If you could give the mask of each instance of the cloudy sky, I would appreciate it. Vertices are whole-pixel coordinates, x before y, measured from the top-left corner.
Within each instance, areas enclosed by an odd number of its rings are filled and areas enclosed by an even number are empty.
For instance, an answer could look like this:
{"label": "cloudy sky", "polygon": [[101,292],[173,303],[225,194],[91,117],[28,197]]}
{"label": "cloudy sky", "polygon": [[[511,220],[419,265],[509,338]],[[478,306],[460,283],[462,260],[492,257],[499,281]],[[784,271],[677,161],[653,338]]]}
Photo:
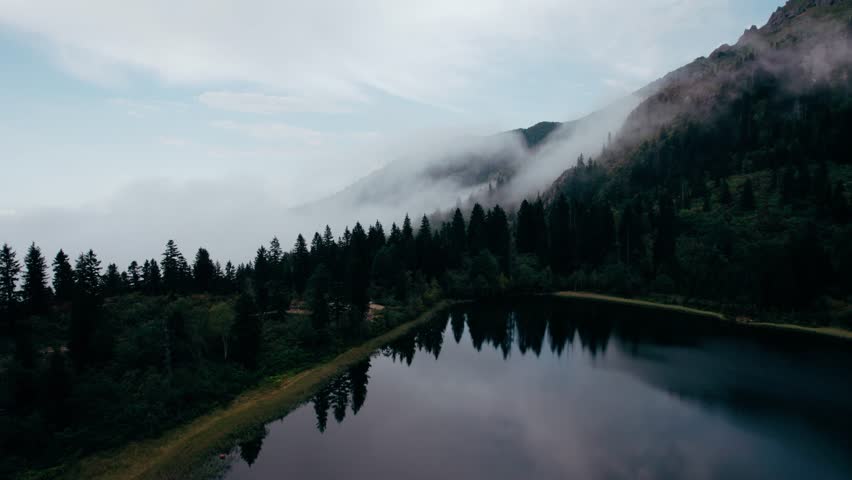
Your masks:
{"label": "cloudy sky", "polygon": [[143,193],[179,200],[192,192],[232,188],[227,194],[260,195],[290,206],[334,192],[393,158],[409,140],[437,130],[482,134],[528,125],[544,120],[568,120],[592,111],[726,42],[733,43],[747,26],[763,23],[782,0],[463,0],[363,0],[359,1],[219,0],[189,1],[142,0],[0,0],[0,160],[4,177],[0,191],[0,217],[29,217],[50,209],[109,210],[128,202],[145,212]]}

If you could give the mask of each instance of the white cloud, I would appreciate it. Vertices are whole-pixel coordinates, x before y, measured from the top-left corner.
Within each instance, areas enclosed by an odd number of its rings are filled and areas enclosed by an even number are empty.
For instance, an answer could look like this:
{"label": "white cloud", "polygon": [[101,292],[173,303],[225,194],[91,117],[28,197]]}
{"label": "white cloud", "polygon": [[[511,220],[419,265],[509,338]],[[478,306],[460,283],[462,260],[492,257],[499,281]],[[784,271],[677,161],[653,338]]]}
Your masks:
{"label": "white cloud", "polygon": [[668,37],[673,33],[698,36],[695,32],[730,24],[727,0],[662,0],[590,2],[586,0],[532,0],[524,3],[508,0],[433,0],[429,2],[386,0],[298,2],[294,1],[198,0],[177,3],[165,0],[58,0],[54,1],[6,0],[0,3],[0,24],[35,34],[51,46],[60,63],[76,75],[94,81],[115,82],[133,72],[148,72],[168,83],[197,86],[242,85],[244,91],[287,92],[285,96],[212,91],[199,99],[213,107],[249,112],[337,111],[348,103],[362,101],[375,89],[409,99],[448,107],[473,90],[487,76],[518,59],[544,52],[569,60],[598,62],[601,66],[623,65],[615,74],[646,77],[663,74],[673,60],[669,54],[682,46]]}
{"label": "white cloud", "polygon": [[307,112],[332,113],[341,113],[349,111],[349,107],[319,99],[312,99],[294,96],[279,96],[248,92],[213,91],[200,94],[198,100],[206,106],[224,110],[246,113],[269,114]]}

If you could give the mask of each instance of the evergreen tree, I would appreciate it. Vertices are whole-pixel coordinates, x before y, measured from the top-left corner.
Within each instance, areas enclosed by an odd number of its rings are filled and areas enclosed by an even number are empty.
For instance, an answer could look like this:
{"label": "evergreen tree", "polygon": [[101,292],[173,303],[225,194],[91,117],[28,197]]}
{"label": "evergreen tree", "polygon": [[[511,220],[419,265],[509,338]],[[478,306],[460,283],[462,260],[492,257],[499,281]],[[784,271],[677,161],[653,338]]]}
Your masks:
{"label": "evergreen tree", "polygon": [[381,223],[377,220],[375,224],[369,228],[367,236],[367,242],[370,257],[374,257],[379,250],[386,244],[386,237]]}
{"label": "evergreen tree", "polygon": [[14,328],[15,318],[17,316],[18,296],[16,289],[17,280],[21,270],[20,264],[16,259],[16,253],[9,245],[5,243],[0,251],[0,312],[6,317],[10,331]]}
{"label": "evergreen tree", "polygon": [[78,370],[83,368],[94,360],[98,358],[97,346],[93,343],[93,338],[100,319],[101,293],[100,262],[92,250],[79,256],[75,266],[75,282],[76,286],[72,309],[69,347],[76,366]]}
{"label": "evergreen tree", "polygon": [[525,198],[518,209],[515,237],[516,237],[516,246],[519,254],[528,254],[536,252],[536,238],[534,213],[531,205]]}
{"label": "evergreen tree", "polygon": [[262,245],[257,251],[254,264],[254,278],[255,302],[261,311],[265,311],[269,300],[269,289],[268,284],[270,280],[271,268],[269,262],[268,253]]}
{"label": "evergreen tree", "polygon": [[24,260],[25,270],[23,277],[23,287],[22,292],[24,304],[28,312],[32,314],[40,314],[46,312],[48,308],[49,294],[47,283],[47,267],[45,259],[36,245],[32,243],[28,250]]}
{"label": "evergreen tree", "polygon": [[402,260],[407,270],[414,270],[417,266],[417,252],[413,229],[408,214],[406,214],[403,223],[401,234],[400,245],[402,253]]}
{"label": "evergreen tree", "polygon": [[304,237],[299,233],[292,254],[292,269],[294,288],[297,294],[301,296],[304,292],[310,273],[310,257]]}
{"label": "evergreen tree", "polygon": [[270,265],[270,267],[274,269],[278,267],[283,259],[283,251],[277,236],[271,240],[270,245],[268,252],[268,258]]}
{"label": "evergreen tree", "polygon": [[227,261],[225,266],[223,280],[225,287],[225,291],[229,293],[236,289],[236,271],[231,261]]}
{"label": "evergreen tree", "polygon": [[416,248],[418,260],[417,265],[418,269],[430,275],[434,273],[435,261],[433,253],[433,241],[431,227],[430,223],[426,215],[423,215],[416,239]]}
{"label": "evergreen tree", "polygon": [[173,293],[183,292],[185,284],[185,276],[188,270],[188,266],[184,257],[173,240],[169,240],[166,245],[166,248],[162,255],[162,259],[160,263],[162,278],[162,285],[166,292]]}
{"label": "evergreen tree", "polygon": [[124,290],[122,283],[120,274],[117,267],[114,263],[108,264],[107,270],[102,279],[103,292],[106,297],[114,296],[119,294]]}
{"label": "evergreen tree", "polygon": [[88,298],[99,298],[101,295],[101,278],[100,273],[101,267],[101,263],[93,251],[89,250],[88,252],[79,256],[74,269],[75,277],[76,292]]}
{"label": "evergreen tree", "polygon": [[215,266],[208,251],[204,248],[199,248],[196,254],[192,268],[194,282],[196,291],[207,293],[212,291],[216,280],[216,271]]}
{"label": "evergreen tree", "polygon": [[554,270],[561,274],[566,274],[571,272],[574,267],[574,253],[576,250],[574,235],[572,231],[569,205],[564,195],[559,195],[551,208],[549,220],[549,241],[550,263]]}
{"label": "evergreen tree", "polygon": [[448,241],[450,265],[455,268],[461,267],[461,259],[467,249],[467,237],[465,221],[462,213],[460,209],[456,208],[453,217],[450,228]]}
{"label": "evergreen tree", "polygon": [[142,278],[142,272],[137,262],[134,259],[129,265],[127,269],[127,283],[128,289],[132,292],[136,292],[141,290],[143,286]]}
{"label": "evergreen tree", "polygon": [[502,271],[506,274],[509,270],[510,254],[510,235],[507,216],[505,212],[499,205],[495,205],[493,209],[488,212],[486,216],[486,228],[488,244],[488,248],[497,259]]}
{"label": "evergreen tree", "polygon": [[162,289],[162,277],[158,263],[154,258],[150,260],[146,260],[142,269],[144,289],[145,293],[151,295],[155,295],[160,293]]}
{"label": "evergreen tree", "polygon": [[486,221],[484,208],[477,202],[472,209],[468,227],[467,245],[469,253],[473,256],[488,246]]}
{"label": "evergreen tree", "polygon": [[56,300],[62,302],[67,302],[72,300],[75,288],[74,283],[74,272],[70,262],[70,258],[60,249],[54,259],[52,264],[53,272],[53,287]]}
{"label": "evergreen tree", "polygon": [[329,323],[329,306],[331,283],[331,278],[329,272],[324,263],[320,263],[314,271],[308,282],[308,303],[312,313],[311,317],[312,325],[315,331],[319,332],[323,332]]}

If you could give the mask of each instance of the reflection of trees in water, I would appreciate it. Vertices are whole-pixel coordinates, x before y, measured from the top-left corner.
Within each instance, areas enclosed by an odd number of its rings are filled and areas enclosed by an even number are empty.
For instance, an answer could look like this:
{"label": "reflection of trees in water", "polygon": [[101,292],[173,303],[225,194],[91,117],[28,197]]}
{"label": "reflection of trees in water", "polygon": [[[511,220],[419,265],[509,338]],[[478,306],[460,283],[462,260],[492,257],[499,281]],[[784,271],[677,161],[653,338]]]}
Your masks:
{"label": "reflection of trees in water", "polygon": [[317,420],[316,424],[317,428],[321,433],[325,431],[327,426],[329,411],[333,413],[335,420],[339,423],[344,420],[347,407],[351,407],[352,413],[356,416],[365,403],[369,378],[370,359],[367,359],[351,367],[344,373],[336,377],[313,396],[312,401]]}
{"label": "reflection of trees in water", "polygon": [[238,443],[241,458],[251,467],[259,455],[264,440],[269,431],[265,426],[261,426],[248,433],[250,434],[248,439]]}
{"label": "reflection of trees in water", "polygon": [[415,328],[412,333],[408,334],[389,343],[381,349],[381,353],[386,357],[391,358],[394,362],[398,359],[405,362],[407,365],[411,365],[415,352],[422,351],[434,355],[435,359],[438,359],[443,344],[444,336],[447,326],[449,320],[452,315],[448,315],[448,317],[434,320],[426,323]]}
{"label": "reflection of trees in water", "polygon": [[[498,304],[483,304],[465,305],[451,309],[445,317],[418,326],[409,334],[392,341],[381,349],[381,355],[411,365],[416,352],[426,352],[438,359],[443,346],[444,336],[449,327],[456,342],[460,343],[465,331],[465,324],[473,346],[478,352],[487,344],[500,351],[504,358],[508,358],[513,344],[517,344],[518,350],[522,355],[531,352],[538,356],[549,346],[550,351],[560,357],[574,344],[593,357],[605,354],[612,335],[618,335],[622,343],[633,344],[656,340],[671,343],[683,342],[683,331],[663,333],[670,325],[656,326],[653,322],[645,323],[645,314],[634,309],[627,311],[589,303],[553,302],[536,299],[535,301],[514,303],[511,308]],[[367,360],[356,365],[330,382],[313,397],[313,404],[316,414],[318,431],[325,432],[330,411],[337,422],[342,422],[349,407],[354,415],[361,409],[366,399],[370,362]]]}
{"label": "reflection of trees in water", "polygon": [[457,344],[460,342],[463,334],[465,321],[466,321],[466,316],[465,312],[459,309],[453,309],[450,313],[450,320],[454,338]]}
{"label": "reflection of trees in water", "polygon": [[513,344],[517,343],[518,349],[523,356],[530,350],[538,357],[546,346],[545,337],[551,351],[559,357],[574,341],[575,333],[579,334],[581,348],[593,356],[604,353],[613,332],[614,324],[607,315],[596,313],[594,309],[582,309],[578,312],[544,301],[538,301],[534,303],[519,303],[511,310],[499,305],[474,305],[465,311],[459,310],[450,313],[451,324],[456,342],[460,343],[466,321],[472,344],[477,351],[481,351],[483,345],[488,344],[502,351],[504,359],[508,357]]}

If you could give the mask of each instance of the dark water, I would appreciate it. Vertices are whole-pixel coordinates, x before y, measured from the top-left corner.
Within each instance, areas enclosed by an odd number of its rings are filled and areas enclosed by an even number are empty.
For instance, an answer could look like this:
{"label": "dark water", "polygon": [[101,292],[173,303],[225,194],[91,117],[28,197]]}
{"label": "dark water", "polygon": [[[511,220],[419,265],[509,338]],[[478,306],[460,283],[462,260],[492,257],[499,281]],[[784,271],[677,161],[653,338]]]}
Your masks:
{"label": "dark water", "polygon": [[496,305],[469,305],[452,310],[410,336],[393,343],[331,383],[310,402],[266,427],[236,449],[227,479],[474,479],[739,479],[852,479],[852,343],[739,328],[693,317],[585,302],[537,299]]}

